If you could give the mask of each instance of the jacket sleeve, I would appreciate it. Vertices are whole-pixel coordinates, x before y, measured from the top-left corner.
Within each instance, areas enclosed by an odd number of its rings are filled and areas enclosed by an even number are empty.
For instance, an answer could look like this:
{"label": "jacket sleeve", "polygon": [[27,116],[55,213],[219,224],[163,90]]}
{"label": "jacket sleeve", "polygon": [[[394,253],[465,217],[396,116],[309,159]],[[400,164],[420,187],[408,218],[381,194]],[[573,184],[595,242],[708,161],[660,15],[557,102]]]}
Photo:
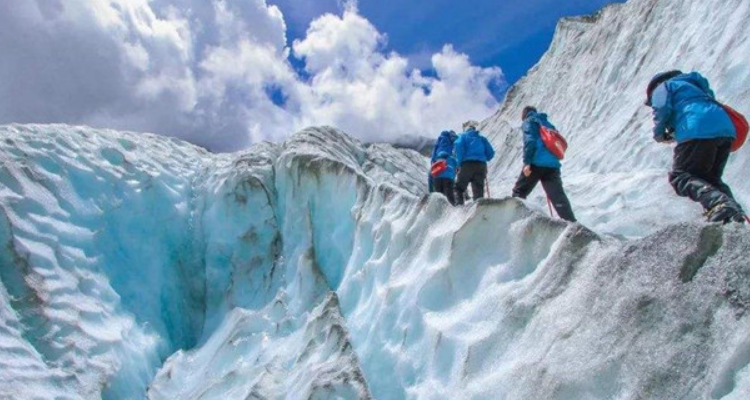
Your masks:
{"label": "jacket sleeve", "polygon": [[534,122],[530,120],[528,120],[523,123],[523,127],[522,127],[524,139],[523,158],[524,165],[531,165],[535,155],[537,148],[537,142],[535,134],[538,134],[538,123]]}
{"label": "jacket sleeve", "polygon": [[653,137],[656,142],[663,142],[667,140],[666,133],[668,128],[671,128],[670,123],[672,118],[673,110],[669,93],[665,84],[662,84],[653,92],[652,97],[653,118],[654,124]]}
{"label": "jacket sleeve", "polygon": [[483,137],[485,146],[485,154],[487,161],[491,161],[494,157],[495,155],[495,151],[492,145],[486,137]]}
{"label": "jacket sleeve", "polygon": [[455,145],[456,160],[458,164],[459,165],[460,165],[464,157],[464,152],[463,137],[460,137],[456,140]]}

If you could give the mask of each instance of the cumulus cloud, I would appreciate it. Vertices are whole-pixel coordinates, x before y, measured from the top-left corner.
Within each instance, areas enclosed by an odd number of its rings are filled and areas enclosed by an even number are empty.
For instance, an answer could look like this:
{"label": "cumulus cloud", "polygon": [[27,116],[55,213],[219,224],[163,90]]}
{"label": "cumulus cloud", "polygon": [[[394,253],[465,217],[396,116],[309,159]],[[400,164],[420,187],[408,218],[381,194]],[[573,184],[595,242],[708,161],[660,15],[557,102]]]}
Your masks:
{"label": "cumulus cloud", "polygon": [[[409,65],[408,59],[387,50],[387,38],[358,12],[354,3],[347,3],[340,15],[326,14],[312,21],[304,38],[287,45],[287,29],[282,10],[261,0],[6,0],[0,3],[0,92],[0,122],[59,122],[155,132],[180,137],[218,151],[237,150],[259,140],[282,140],[307,125],[335,125],[366,141],[392,141],[414,136],[432,136],[444,128],[457,127],[463,119],[487,117],[497,104],[488,86],[502,84],[502,72],[497,68],[478,68],[448,45],[430,59],[434,72],[427,75]],[[303,61],[304,71],[297,71],[290,60]]]}

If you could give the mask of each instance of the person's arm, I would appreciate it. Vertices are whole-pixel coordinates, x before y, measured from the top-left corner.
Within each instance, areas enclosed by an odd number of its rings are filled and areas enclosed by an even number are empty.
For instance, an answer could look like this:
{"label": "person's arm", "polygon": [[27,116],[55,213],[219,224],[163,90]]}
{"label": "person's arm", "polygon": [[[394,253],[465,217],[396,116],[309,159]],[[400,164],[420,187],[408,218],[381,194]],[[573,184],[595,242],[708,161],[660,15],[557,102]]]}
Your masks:
{"label": "person's arm", "polygon": [[487,159],[487,161],[491,161],[494,157],[495,155],[495,151],[492,145],[486,137],[483,137],[485,146],[485,155]]}
{"label": "person's arm", "polygon": [[431,158],[431,163],[434,163],[436,160],[437,153],[440,142],[440,139],[437,139],[435,143],[432,151]]}
{"label": "person's arm", "polygon": [[537,150],[537,143],[536,139],[535,134],[538,134],[539,125],[535,121],[528,120],[524,122],[522,127],[524,140],[523,153],[523,161],[525,166],[531,165]]}
{"label": "person's arm", "polygon": [[457,163],[455,157],[451,155],[451,156],[448,157],[447,162],[448,166],[453,169],[454,175],[457,171]]}
{"label": "person's arm", "polygon": [[665,84],[662,84],[657,87],[652,94],[651,105],[653,109],[653,123],[654,121],[653,138],[658,143],[666,142],[671,139],[667,134],[668,129],[671,129],[670,122],[672,118],[673,110],[668,90]]}
{"label": "person's arm", "polygon": [[463,137],[460,137],[456,140],[455,145],[456,160],[458,164],[459,165],[460,165],[464,157]]}

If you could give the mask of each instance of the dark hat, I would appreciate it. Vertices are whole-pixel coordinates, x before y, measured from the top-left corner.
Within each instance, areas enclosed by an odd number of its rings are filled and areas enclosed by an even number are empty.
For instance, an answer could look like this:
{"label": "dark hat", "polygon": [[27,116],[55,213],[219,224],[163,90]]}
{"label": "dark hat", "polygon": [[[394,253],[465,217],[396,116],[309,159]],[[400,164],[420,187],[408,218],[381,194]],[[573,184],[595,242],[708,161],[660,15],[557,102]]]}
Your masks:
{"label": "dark hat", "polygon": [[662,72],[654,76],[649,83],[647,89],[647,99],[644,105],[651,106],[651,97],[654,91],[658,86],[667,81],[675,77],[684,74],[679,70],[671,70],[673,71]]}
{"label": "dark hat", "polygon": [[535,107],[531,106],[527,106],[523,109],[522,114],[522,120],[525,120],[529,113],[533,112],[537,112],[537,110]]}

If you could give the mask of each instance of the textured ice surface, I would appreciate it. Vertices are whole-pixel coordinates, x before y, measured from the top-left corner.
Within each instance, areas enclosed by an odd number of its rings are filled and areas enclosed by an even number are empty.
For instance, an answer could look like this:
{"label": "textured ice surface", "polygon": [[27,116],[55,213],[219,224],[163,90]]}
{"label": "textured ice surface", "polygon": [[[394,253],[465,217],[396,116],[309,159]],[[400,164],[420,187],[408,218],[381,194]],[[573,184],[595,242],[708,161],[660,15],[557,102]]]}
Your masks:
{"label": "textured ice surface", "polygon": [[123,399],[629,399],[641,398],[744,399],[750,394],[750,289],[750,238],[745,227],[688,223],[669,226],[641,240],[623,240],[600,235],[580,225],[551,220],[512,199],[482,201],[454,209],[439,195],[425,196],[422,180],[427,161],[407,150],[362,145],[332,128],[307,129],[282,145],[262,144],[236,155],[212,155],[186,144],[164,138],[62,126],[1,126],[0,311],[0,398]]}
{"label": "textured ice surface", "polygon": [[[162,137],[64,126],[0,126],[0,399],[519,399],[746,399],[750,397],[750,238],[746,227],[704,225],[700,221],[697,206],[673,195],[665,180],[670,150],[650,142],[648,110],[641,107],[644,82],[657,70],[675,67],[700,69],[711,79],[721,97],[747,109],[750,1],[633,0],[625,5],[609,7],[597,16],[561,21],[552,47],[539,65],[511,92],[501,110],[482,125],[500,150],[492,169],[492,194],[506,196],[520,166],[519,110],[530,102],[548,111],[572,142],[564,178],[583,226],[549,219],[516,200],[486,200],[453,209],[442,196],[424,194],[426,160],[412,151],[360,143],[331,128],[308,129],[282,144],[261,143],[239,154],[214,155],[187,144]],[[749,166],[745,148],[731,160],[727,176],[741,200],[750,200],[750,186],[740,173]],[[527,203],[534,210],[544,206],[540,190]]]}
{"label": "textured ice surface", "polygon": [[428,161],[414,152],[376,144],[367,147],[332,129],[310,129],[281,146],[264,143],[238,155],[213,155],[185,143],[151,135],[141,135],[59,126],[0,126],[0,211],[0,271],[1,285],[0,374],[1,398],[28,398],[58,395],[73,398],[143,398],[147,390],[150,398],[225,398],[229,396],[280,398],[292,392],[298,398],[369,398],[369,392],[350,342],[334,288],[343,276],[341,265],[348,259],[355,225],[350,212],[361,191],[370,186],[408,194],[413,200],[424,193],[423,177]]}
{"label": "textured ice surface", "polygon": [[[594,16],[564,19],[559,23],[550,49],[528,75],[510,90],[498,112],[480,125],[496,146],[500,157],[490,168],[492,194],[509,195],[514,181],[522,169],[520,118],[524,106],[533,105],[550,114],[550,118],[565,135],[570,145],[563,168],[563,180],[577,216],[584,224],[599,232],[610,232],[636,237],[652,233],[676,221],[692,221],[700,218],[701,208],[689,200],[675,198],[666,176],[671,164],[672,146],[660,145],[652,141],[650,108],[644,106],[646,85],[656,72],[678,68],[684,71],[698,70],[708,77],[719,99],[750,115],[750,77],[748,65],[750,50],[750,3],[746,0],[631,0],[624,4],[610,5]],[[725,177],[743,204],[750,209],[750,181],[744,177],[750,166],[750,148],[745,148],[730,159]],[[529,199],[530,205],[540,210],[547,209],[542,190],[536,190]]]}
{"label": "textured ice surface", "polygon": [[0,340],[23,341],[26,346],[8,345],[19,350],[17,356],[1,358],[0,385],[15,398],[29,398],[35,382],[46,385],[53,383],[62,393],[69,392],[85,397],[123,398],[140,396],[162,360],[177,348],[194,346],[202,330],[204,315],[205,281],[202,254],[192,243],[193,177],[205,152],[187,144],[148,135],[141,136],[60,126],[33,127],[3,127],[0,136],[0,200],[0,275],[3,287],[3,305],[12,307],[11,319]]}

